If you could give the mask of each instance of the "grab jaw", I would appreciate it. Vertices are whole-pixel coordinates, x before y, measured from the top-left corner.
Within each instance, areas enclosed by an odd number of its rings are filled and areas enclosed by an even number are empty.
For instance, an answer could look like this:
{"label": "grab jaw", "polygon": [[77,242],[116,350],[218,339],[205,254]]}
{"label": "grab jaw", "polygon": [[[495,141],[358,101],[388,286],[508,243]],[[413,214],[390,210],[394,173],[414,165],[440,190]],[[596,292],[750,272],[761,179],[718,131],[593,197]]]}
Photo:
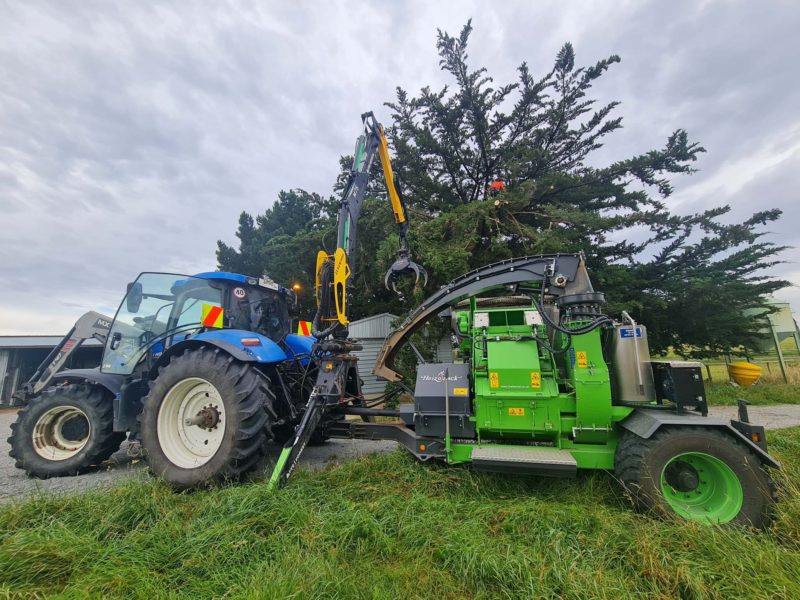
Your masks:
{"label": "grab jaw", "polygon": [[396,293],[401,294],[396,285],[400,278],[409,275],[413,274],[415,278],[414,284],[417,285],[421,278],[423,287],[427,284],[428,276],[426,270],[420,265],[412,261],[408,252],[401,252],[397,260],[390,267],[385,276],[385,284],[388,289],[392,290]]}

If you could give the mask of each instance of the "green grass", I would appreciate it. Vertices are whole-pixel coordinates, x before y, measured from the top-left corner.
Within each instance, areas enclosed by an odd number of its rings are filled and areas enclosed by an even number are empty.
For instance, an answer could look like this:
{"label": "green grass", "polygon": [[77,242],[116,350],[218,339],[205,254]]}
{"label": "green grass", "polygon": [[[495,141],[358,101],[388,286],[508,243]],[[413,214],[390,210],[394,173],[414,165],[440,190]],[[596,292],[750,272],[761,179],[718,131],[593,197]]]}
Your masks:
{"label": "green grass", "polygon": [[758,383],[750,387],[738,387],[725,383],[715,383],[711,384],[705,383],[709,402],[712,405],[736,405],[737,399],[741,398],[746,400],[753,405],[788,404],[800,404],[800,386],[791,384],[779,383]]}
{"label": "green grass", "polygon": [[576,480],[555,480],[472,473],[469,469],[420,465],[401,452],[363,458],[317,473],[302,471],[281,492],[271,494],[261,482],[190,494],[174,494],[157,481],[135,481],[104,491],[64,497],[45,495],[0,508],[0,596],[16,597],[235,598],[586,598],[590,597],[703,598],[800,598],[800,428],[770,433],[770,442],[786,468],[778,474],[782,497],[773,527],[764,533],[659,520],[631,512],[613,477],[604,473],[581,473]]}

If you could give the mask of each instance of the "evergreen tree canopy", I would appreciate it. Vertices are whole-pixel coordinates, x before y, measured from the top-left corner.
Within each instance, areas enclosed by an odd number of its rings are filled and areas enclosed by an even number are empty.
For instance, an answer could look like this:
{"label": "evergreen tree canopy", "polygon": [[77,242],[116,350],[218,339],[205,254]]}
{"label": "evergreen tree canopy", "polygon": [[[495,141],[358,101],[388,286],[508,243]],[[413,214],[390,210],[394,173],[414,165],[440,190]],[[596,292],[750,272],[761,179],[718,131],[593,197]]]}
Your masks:
{"label": "evergreen tree canopy", "polygon": [[[576,66],[574,48],[567,42],[557,54],[552,70],[537,80],[522,62],[516,82],[497,86],[484,68],[469,69],[467,49],[472,26],[468,22],[457,38],[439,30],[437,45],[440,67],[451,76],[454,84],[434,92],[427,86],[415,97],[399,87],[391,103],[393,162],[411,214],[410,243],[432,278],[427,290],[409,290],[417,301],[458,274],[500,259],[529,254],[584,252],[596,288],[606,293],[609,315],[626,309],[648,327],[652,350],[660,353],[671,347],[686,355],[708,356],[756,341],[759,321],[744,316],[744,309],[764,306],[764,296],[788,284],[767,276],[781,248],[765,240],[764,226],[780,217],[779,210],[764,210],[740,223],[726,224],[727,205],[696,214],[678,215],[668,209],[672,176],[694,172],[692,165],[705,150],[678,128],[660,148],[602,166],[592,164],[593,154],[623,122],[614,113],[617,101],[600,106],[589,95],[593,83],[621,59],[613,55],[588,67]],[[219,242],[218,260],[222,268],[256,274],[267,272],[276,280],[313,285],[315,256],[327,233],[334,243],[336,201],[296,190],[281,193],[275,205],[255,220],[244,212],[240,218],[238,251]],[[401,314],[415,305],[403,303],[383,288],[383,274],[395,257],[397,243],[391,211],[379,188],[373,188],[375,196],[366,202],[359,226],[361,240],[353,318],[389,311]],[[486,193],[492,181],[499,179],[507,185],[497,197]],[[340,159],[344,174],[351,164],[347,157]],[[310,295],[304,298],[303,309],[311,310]]]}

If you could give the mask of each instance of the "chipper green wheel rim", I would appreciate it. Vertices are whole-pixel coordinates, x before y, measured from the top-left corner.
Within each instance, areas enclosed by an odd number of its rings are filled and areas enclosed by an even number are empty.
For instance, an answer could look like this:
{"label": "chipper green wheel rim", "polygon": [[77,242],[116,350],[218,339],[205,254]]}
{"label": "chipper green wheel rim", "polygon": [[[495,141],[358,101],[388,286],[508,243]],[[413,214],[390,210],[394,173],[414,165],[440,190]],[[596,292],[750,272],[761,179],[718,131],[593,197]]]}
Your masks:
{"label": "chipper green wheel rim", "polygon": [[664,467],[661,474],[660,483],[665,500],[676,514],[687,519],[712,524],[722,524],[733,520],[741,510],[743,502],[743,494],[742,485],[732,469],[722,461],[708,454],[697,452],[687,452],[673,457]]}

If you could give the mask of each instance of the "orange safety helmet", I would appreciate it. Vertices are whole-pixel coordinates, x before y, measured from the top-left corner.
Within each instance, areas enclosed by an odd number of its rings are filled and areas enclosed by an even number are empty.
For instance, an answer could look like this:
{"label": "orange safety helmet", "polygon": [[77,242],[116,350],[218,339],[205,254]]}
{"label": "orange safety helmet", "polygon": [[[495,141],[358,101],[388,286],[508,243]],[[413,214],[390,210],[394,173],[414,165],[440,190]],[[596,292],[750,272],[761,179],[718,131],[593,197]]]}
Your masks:
{"label": "orange safety helmet", "polygon": [[495,196],[501,192],[506,188],[505,183],[501,180],[498,179],[494,181],[489,185],[489,192],[490,196]]}

